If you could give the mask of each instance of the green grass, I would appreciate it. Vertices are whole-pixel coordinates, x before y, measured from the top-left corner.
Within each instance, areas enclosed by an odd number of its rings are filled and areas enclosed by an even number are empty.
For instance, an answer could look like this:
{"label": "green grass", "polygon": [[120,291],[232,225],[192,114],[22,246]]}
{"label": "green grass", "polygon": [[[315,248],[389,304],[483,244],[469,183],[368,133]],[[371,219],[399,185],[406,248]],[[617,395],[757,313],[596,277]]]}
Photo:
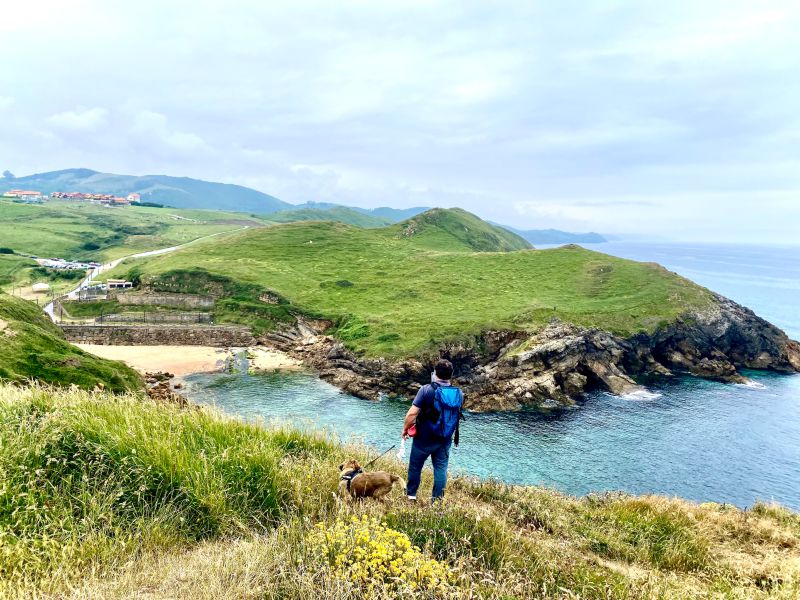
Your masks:
{"label": "green grass", "polygon": [[[756,505],[750,512],[715,504],[698,504],[655,496],[633,497],[617,494],[576,498],[545,489],[458,478],[451,481],[445,502],[435,508],[408,505],[393,493],[388,502],[341,503],[333,494],[339,482],[338,464],[348,455],[364,461],[369,450],[357,446],[343,447],[322,433],[276,425],[246,423],[204,408],[160,404],[138,395],[117,396],[36,386],[23,388],[0,384],[0,597],[93,598],[219,598],[353,599],[365,597],[364,589],[340,578],[309,542],[316,523],[333,524],[363,514],[373,515],[444,565],[452,575],[448,587],[437,592],[405,591],[405,598],[582,598],[587,599],[796,598],[800,588],[800,515],[774,505]],[[369,598],[399,598],[394,581],[372,588]],[[404,465],[384,459],[377,467],[403,474]],[[430,474],[425,472],[421,497],[431,492]]]}
{"label": "green grass", "polygon": [[0,239],[3,245],[20,252],[43,257],[59,257],[74,260],[109,260],[137,252],[167,247],[187,242],[206,235],[237,229],[245,224],[262,225],[267,223],[261,219],[231,212],[140,207],[109,208],[80,202],[50,201],[40,205],[26,205],[0,200]]}
{"label": "green grass", "polygon": [[139,375],[121,362],[102,359],[81,350],[65,341],[59,328],[51,322],[36,304],[0,293],[0,380],[19,382],[36,380],[63,386],[75,385],[85,388],[92,388],[101,383],[108,389],[117,392],[142,389],[143,383]]}
{"label": "green grass", "polygon": [[0,254],[0,289],[6,286],[13,286],[31,270],[37,266],[34,260],[22,256],[5,254]]}
{"label": "green grass", "polygon": [[[652,332],[685,312],[710,307],[714,302],[710,292],[654,264],[637,263],[572,246],[549,250],[524,250],[512,252],[476,252],[454,227],[419,226],[415,235],[403,235],[406,225],[367,230],[336,223],[296,223],[245,232],[225,240],[204,242],[176,253],[135,263],[135,272],[161,290],[198,292],[192,278],[221,277],[231,282],[228,286],[249,286],[251,300],[256,290],[274,290],[295,309],[330,318],[340,324],[338,335],[353,348],[374,356],[401,357],[437,350],[443,341],[460,340],[471,343],[479,333],[493,328],[534,330],[556,317],[585,327],[597,327],[626,337],[640,331]],[[126,276],[132,268],[125,263],[109,276]],[[233,293],[219,286],[221,296]],[[457,220],[460,213],[452,213],[449,218]]]}

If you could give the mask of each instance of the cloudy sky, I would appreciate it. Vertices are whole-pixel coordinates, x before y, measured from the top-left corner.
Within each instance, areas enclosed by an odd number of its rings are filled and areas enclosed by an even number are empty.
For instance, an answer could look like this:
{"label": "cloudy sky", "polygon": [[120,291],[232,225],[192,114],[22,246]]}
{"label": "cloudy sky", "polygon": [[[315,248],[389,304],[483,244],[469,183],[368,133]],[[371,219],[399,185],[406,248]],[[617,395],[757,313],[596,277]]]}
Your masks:
{"label": "cloudy sky", "polygon": [[208,1],[28,0],[5,4],[0,19],[0,167],[21,175],[76,166],[127,174],[162,173],[244,184],[292,202],[331,201],[363,206],[458,205],[491,219],[526,228],[552,227],[689,240],[800,243],[800,2],[788,1],[547,1],[489,2],[342,0],[276,2]]}

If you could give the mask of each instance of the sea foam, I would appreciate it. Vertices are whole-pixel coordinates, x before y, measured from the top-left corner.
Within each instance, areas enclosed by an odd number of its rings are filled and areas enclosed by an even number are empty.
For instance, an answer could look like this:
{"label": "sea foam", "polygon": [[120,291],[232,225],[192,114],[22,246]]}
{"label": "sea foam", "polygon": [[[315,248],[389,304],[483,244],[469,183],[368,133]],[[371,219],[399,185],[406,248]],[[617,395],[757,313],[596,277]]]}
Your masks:
{"label": "sea foam", "polygon": [[624,394],[620,396],[623,399],[633,401],[651,401],[660,398],[663,394],[656,392],[652,392],[648,390],[642,389]]}

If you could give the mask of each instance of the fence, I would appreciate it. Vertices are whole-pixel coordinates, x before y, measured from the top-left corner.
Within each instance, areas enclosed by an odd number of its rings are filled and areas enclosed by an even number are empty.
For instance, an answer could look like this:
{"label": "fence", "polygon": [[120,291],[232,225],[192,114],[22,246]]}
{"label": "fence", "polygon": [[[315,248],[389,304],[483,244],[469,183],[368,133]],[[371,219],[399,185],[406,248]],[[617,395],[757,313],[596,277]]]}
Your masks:
{"label": "fence", "polygon": [[160,323],[205,324],[209,324],[213,321],[210,313],[194,312],[127,312],[121,313],[102,314],[96,319],[96,323],[141,323],[145,324],[149,323],[156,324]]}

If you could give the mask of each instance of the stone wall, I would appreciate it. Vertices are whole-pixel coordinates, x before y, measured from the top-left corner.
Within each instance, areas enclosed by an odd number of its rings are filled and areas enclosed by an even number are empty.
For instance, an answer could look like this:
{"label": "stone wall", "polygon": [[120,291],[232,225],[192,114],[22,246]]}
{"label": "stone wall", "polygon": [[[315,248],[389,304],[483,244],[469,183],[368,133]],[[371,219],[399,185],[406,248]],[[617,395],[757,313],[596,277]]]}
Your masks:
{"label": "stone wall", "polygon": [[213,298],[206,296],[187,294],[164,293],[122,292],[116,292],[109,290],[109,299],[116,299],[120,305],[151,305],[168,306],[191,309],[204,308],[213,308],[215,302]]}
{"label": "stone wall", "polygon": [[245,327],[231,326],[197,326],[193,327],[177,325],[144,326],[126,325],[60,325],[67,340],[74,343],[109,345],[190,345],[224,347],[253,345],[255,341],[249,329]]}
{"label": "stone wall", "polygon": [[99,324],[134,323],[144,324],[153,323],[169,323],[192,324],[202,323],[209,324],[213,321],[210,313],[200,312],[127,312],[125,313],[113,313],[103,315],[101,322],[98,318]]}

